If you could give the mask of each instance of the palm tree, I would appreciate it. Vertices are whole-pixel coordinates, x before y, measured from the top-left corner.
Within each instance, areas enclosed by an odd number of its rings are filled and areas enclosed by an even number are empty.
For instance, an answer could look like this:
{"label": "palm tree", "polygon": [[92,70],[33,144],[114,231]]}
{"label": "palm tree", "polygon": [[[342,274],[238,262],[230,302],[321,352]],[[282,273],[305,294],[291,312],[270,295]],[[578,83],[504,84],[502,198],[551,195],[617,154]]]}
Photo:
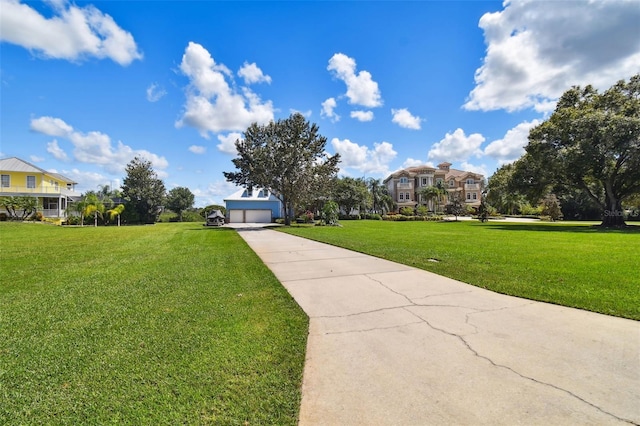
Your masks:
{"label": "palm tree", "polygon": [[387,187],[378,179],[370,178],[367,181],[367,185],[371,194],[372,207],[373,213],[384,213],[385,210],[391,210],[393,207],[393,198],[389,195]]}
{"label": "palm tree", "polygon": [[442,182],[437,182],[437,185],[429,186],[425,187],[420,190],[420,195],[425,198],[429,202],[435,202],[435,207],[434,211],[437,213],[439,209],[442,198],[448,193]]}
{"label": "palm tree", "polygon": [[120,226],[120,217],[122,213],[125,209],[125,207],[123,204],[119,204],[119,205],[107,211],[107,214],[109,214],[110,221],[117,217],[118,222],[118,226]]}
{"label": "palm tree", "polygon": [[98,195],[92,192],[90,192],[85,195],[84,203],[84,208],[81,215],[86,216],[93,214],[94,216],[94,226],[97,227],[97,223],[98,217],[102,218],[105,211],[105,207],[103,203],[99,198]]}

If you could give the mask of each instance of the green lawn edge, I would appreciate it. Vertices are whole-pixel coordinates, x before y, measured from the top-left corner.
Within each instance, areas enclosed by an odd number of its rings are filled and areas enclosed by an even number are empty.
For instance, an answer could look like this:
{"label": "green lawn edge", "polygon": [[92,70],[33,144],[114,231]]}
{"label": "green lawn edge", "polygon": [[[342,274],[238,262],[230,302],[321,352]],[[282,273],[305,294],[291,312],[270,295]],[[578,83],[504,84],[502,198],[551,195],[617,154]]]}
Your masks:
{"label": "green lawn edge", "polygon": [[0,300],[0,424],[94,424],[115,423],[138,424],[270,424],[297,425],[309,319],[264,264],[235,231],[192,224],[159,224],[148,226],[70,228],[39,224],[0,223],[1,261]]}
{"label": "green lawn edge", "polygon": [[587,224],[573,223],[522,223],[502,221],[483,223],[478,221],[436,222],[341,221],[340,227],[318,226],[295,226],[278,228],[279,231],[334,245],[422,269],[476,286],[505,294],[636,320],[640,320],[640,272],[638,268],[640,249],[640,226],[622,230],[607,230]]}

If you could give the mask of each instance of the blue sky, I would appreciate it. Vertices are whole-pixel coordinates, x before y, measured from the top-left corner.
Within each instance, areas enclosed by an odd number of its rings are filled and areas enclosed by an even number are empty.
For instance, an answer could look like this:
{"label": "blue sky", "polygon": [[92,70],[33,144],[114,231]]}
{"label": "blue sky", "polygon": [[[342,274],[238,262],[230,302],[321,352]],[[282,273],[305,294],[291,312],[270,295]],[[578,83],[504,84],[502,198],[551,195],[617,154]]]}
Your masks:
{"label": "blue sky", "polygon": [[318,125],[330,152],[342,154],[341,175],[383,178],[400,167],[449,161],[457,168],[481,172],[488,178],[499,166],[521,156],[529,129],[551,113],[559,95],[570,86],[592,84],[602,90],[640,71],[640,4],[636,1],[511,1],[311,2],[111,1],[81,2],[0,0],[0,157],[18,156],[40,167],[76,179],[81,193],[105,184],[119,187],[125,174],[124,167],[136,154],[149,160],[167,187],[186,186],[196,195],[196,207],[220,202],[234,190],[221,173],[233,170],[234,142],[249,124],[285,118],[296,110]]}

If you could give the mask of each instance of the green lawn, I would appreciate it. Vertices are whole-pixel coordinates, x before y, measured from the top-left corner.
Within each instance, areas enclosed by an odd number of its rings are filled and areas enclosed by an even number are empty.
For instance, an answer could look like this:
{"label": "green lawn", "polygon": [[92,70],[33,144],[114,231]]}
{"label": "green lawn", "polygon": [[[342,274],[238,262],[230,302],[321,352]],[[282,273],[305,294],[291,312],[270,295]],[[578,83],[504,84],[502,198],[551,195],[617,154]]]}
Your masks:
{"label": "green lawn", "polygon": [[38,224],[0,223],[1,264],[0,293],[0,424],[95,424],[114,423],[137,424],[297,424],[308,320],[279,282],[233,230],[205,228],[199,224],[159,224],[151,226],[69,228]]}
{"label": "green lawn", "polygon": [[[553,223],[535,223],[531,224],[500,222],[481,223],[476,221],[445,222],[341,221],[342,227],[291,227],[281,229],[286,232],[358,251],[424,269],[468,283],[502,293],[584,309],[607,314],[640,320],[640,227],[627,230],[600,230],[589,225]],[[439,262],[428,261],[436,258]]]}

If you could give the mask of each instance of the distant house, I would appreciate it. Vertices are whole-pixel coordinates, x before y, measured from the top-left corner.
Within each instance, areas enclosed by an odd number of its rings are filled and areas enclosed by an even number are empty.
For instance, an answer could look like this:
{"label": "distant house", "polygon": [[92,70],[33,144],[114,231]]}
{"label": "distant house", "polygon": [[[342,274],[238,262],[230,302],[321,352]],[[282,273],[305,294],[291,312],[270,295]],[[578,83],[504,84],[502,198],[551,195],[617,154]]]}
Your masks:
{"label": "distant house", "polygon": [[55,218],[66,217],[66,210],[70,202],[80,199],[81,194],[75,191],[76,182],[60,174],[49,172],[17,157],[0,159],[0,196],[29,196],[36,197],[42,209],[42,216]]}
{"label": "distant house", "polygon": [[283,207],[281,201],[273,194],[269,190],[263,189],[241,189],[224,199],[226,210],[227,220],[231,223],[271,223],[277,218],[284,217]]}
{"label": "distant house", "polygon": [[389,193],[399,208],[408,207],[414,208],[419,205],[427,205],[430,210],[434,210],[433,201],[424,199],[419,193],[423,188],[440,184],[445,188],[448,194],[445,201],[445,205],[450,203],[454,196],[458,196],[467,205],[477,208],[480,204],[482,193],[484,189],[484,175],[450,168],[451,163],[443,162],[435,168],[427,165],[406,168],[393,173],[383,181]]}

